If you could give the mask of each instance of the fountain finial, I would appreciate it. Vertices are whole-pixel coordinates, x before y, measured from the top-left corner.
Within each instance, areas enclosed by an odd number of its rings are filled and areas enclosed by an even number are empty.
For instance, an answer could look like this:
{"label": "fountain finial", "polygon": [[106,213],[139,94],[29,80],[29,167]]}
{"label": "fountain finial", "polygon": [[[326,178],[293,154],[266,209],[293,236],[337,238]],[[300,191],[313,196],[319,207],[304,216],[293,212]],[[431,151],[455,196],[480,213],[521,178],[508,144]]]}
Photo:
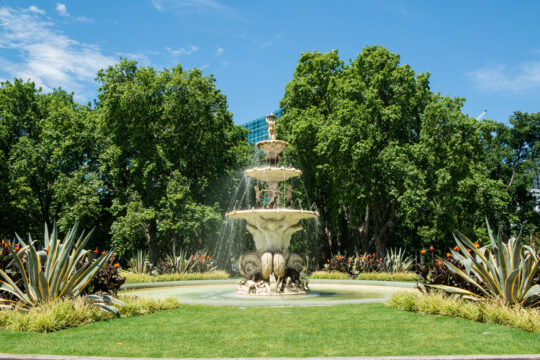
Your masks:
{"label": "fountain finial", "polygon": [[266,116],[266,119],[265,119],[268,125],[268,128],[269,140],[276,140],[275,130],[275,126],[277,121],[277,116],[272,114],[270,114]]}

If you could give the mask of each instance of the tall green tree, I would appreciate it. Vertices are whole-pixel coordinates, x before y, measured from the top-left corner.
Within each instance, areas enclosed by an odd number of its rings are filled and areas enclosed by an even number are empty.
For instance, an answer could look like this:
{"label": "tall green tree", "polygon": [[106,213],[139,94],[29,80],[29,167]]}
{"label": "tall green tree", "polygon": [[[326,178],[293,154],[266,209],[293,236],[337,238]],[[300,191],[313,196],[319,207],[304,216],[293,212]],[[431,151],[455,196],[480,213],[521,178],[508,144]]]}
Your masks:
{"label": "tall green tree", "polygon": [[535,210],[536,200],[530,192],[535,174],[540,172],[540,113],[529,114],[517,111],[509,119],[509,126],[486,119],[482,124],[483,144],[486,150],[485,155],[485,160],[490,172],[490,177],[503,183],[510,198],[507,207],[509,215],[499,226],[508,233],[512,231],[511,226],[516,226],[531,234],[540,230],[540,214]]}
{"label": "tall green tree", "polygon": [[[319,206],[325,247],[323,251],[325,256],[338,251],[374,251],[383,257],[388,242],[401,247],[408,240],[415,247],[447,237],[464,221],[476,225],[481,212],[495,204],[497,211],[504,202],[501,187],[486,177],[487,170],[481,163],[481,145],[475,120],[464,116],[461,111],[463,100],[442,97],[429,90],[429,74],[415,74],[411,66],[399,64],[399,56],[380,46],[369,46],[347,64],[340,60],[336,50],[325,54],[315,52],[301,54],[292,82],[288,83],[281,104],[285,112],[278,125],[279,136],[291,143],[290,159],[301,166],[309,198]],[[453,221],[447,223],[432,220],[437,211]],[[469,201],[466,197],[479,189],[485,189],[481,194]],[[449,207],[448,203],[459,198],[461,202]],[[405,232],[407,239],[399,238]]]}
{"label": "tall green tree", "polygon": [[197,249],[207,246],[215,239],[222,217],[223,190],[219,188],[218,181],[238,164],[238,153],[247,147],[245,132],[242,128],[233,124],[231,113],[227,109],[226,97],[215,87],[213,76],[203,76],[199,69],[184,71],[180,65],[172,69],[157,71],[149,67],[139,67],[136,62],[125,60],[99,72],[97,79],[100,84],[97,109],[100,117],[100,130],[107,143],[101,155],[101,169],[108,194],[112,199],[111,212],[115,219],[111,229],[113,243],[121,254],[143,244],[148,247],[150,260],[155,263],[162,251],[168,250],[172,243]]}
{"label": "tall green tree", "polygon": [[76,221],[80,221],[86,226],[93,226],[101,211],[100,196],[101,182],[97,173],[97,151],[99,142],[96,137],[95,124],[90,107],[76,104],[72,95],[57,89],[46,95],[31,82],[26,82],[16,79],[13,83],[5,82],[0,85],[0,160],[2,214],[0,218],[3,236],[12,237],[15,231],[21,233],[30,232],[40,234],[44,223],[51,224],[57,218],[61,229],[70,228]]}

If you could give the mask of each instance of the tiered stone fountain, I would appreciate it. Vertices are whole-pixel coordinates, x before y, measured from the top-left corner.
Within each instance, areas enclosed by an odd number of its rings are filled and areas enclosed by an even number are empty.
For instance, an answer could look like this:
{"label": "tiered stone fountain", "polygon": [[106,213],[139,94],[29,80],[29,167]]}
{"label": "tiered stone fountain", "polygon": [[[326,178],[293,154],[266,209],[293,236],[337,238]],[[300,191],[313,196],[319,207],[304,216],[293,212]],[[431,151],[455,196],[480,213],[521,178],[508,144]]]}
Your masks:
{"label": "tiered stone fountain", "polygon": [[[256,146],[266,153],[267,166],[247,169],[245,175],[266,183],[266,187],[262,188],[255,186],[257,208],[228,212],[225,217],[247,220],[246,227],[253,237],[255,243],[256,251],[244,253],[239,259],[239,270],[244,279],[239,281],[236,287],[237,293],[253,295],[285,295],[304,294],[309,292],[308,282],[304,277],[307,266],[306,258],[301,254],[289,251],[289,247],[292,234],[301,230],[300,220],[319,216],[318,212],[288,208],[291,204],[291,184],[286,189],[280,190],[279,184],[293,177],[301,176],[301,171],[293,168],[279,167],[280,154],[288,145],[286,141],[276,140],[275,133],[276,115],[268,115],[266,119],[270,140],[258,142]],[[286,205],[282,209],[279,205]]]}

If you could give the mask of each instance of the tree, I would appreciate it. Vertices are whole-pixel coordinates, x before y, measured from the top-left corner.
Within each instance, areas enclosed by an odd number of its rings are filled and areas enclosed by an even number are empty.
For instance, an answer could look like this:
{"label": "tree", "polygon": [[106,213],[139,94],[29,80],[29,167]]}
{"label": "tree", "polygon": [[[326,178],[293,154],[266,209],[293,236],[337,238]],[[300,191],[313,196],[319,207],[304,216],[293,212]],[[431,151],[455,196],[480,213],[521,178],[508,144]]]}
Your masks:
{"label": "tree", "polygon": [[13,83],[7,82],[2,83],[0,89],[0,148],[2,187],[2,211],[6,211],[0,219],[4,236],[11,237],[15,231],[41,234],[43,223],[51,224],[57,218],[61,229],[67,229],[79,220],[86,226],[94,226],[101,211],[99,191],[101,182],[97,173],[96,154],[98,141],[94,132],[95,123],[89,106],[82,106],[73,101],[73,94],[69,94],[62,90],[55,90],[45,95],[31,82],[26,82],[16,79]]}
{"label": "tree", "polygon": [[507,203],[507,211],[510,215],[499,226],[507,233],[511,233],[511,226],[522,228],[526,232],[532,233],[540,230],[540,214],[535,211],[536,201],[530,192],[533,182],[533,178],[536,172],[540,172],[540,113],[530,114],[517,111],[509,118],[510,126],[485,119],[482,125],[482,138],[485,149],[485,160],[490,170],[490,177],[503,183],[511,200]]}
{"label": "tree", "polygon": [[221,189],[216,187],[218,180],[236,166],[239,153],[247,147],[245,132],[241,127],[234,125],[224,96],[214,85],[215,79],[211,76],[203,76],[199,69],[184,71],[180,65],[170,70],[157,71],[149,67],[138,67],[136,62],[123,59],[120,63],[100,71],[97,78],[100,83],[97,108],[100,118],[100,130],[107,142],[100,159],[108,195],[112,198],[111,211],[115,219],[111,229],[114,244],[121,254],[141,245],[141,240],[148,246],[150,260],[155,264],[161,252],[173,243],[198,249],[208,245],[221,222]]}
{"label": "tree", "polygon": [[[402,246],[406,240],[416,246],[445,237],[449,240],[453,230],[433,218],[436,212],[441,210],[454,220],[449,227],[455,226],[466,218],[467,222],[480,225],[476,217],[478,213],[494,204],[500,210],[501,189],[486,177],[487,170],[481,165],[481,148],[476,121],[461,114],[463,100],[445,98],[431,92],[429,85],[429,74],[415,74],[409,65],[399,65],[399,56],[380,46],[366,47],[349,65],[340,60],[337,51],[322,54],[317,52],[301,54],[292,82],[288,82],[281,105],[285,112],[278,125],[279,136],[291,143],[289,154],[292,162],[300,165],[309,196],[319,207],[325,243],[325,255],[342,251],[371,251],[375,249],[378,256],[383,256],[389,239],[395,245]],[[465,191],[488,188],[470,202],[465,201]],[[446,201],[452,201],[461,198],[464,203],[449,207]],[[395,237],[405,232],[407,239]],[[416,231],[416,227],[423,227],[424,231]]]}

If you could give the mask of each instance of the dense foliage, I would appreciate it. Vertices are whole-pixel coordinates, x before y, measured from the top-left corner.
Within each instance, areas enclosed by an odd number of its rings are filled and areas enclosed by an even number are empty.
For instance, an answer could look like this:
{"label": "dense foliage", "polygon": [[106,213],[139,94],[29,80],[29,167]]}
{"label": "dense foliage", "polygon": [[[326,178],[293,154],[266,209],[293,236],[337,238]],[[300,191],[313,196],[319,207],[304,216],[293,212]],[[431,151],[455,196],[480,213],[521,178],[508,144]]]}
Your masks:
{"label": "dense foliage", "polygon": [[321,263],[331,254],[339,251],[356,254],[375,250],[377,258],[383,257],[388,246],[404,247],[415,252],[432,244],[445,253],[452,243],[451,233],[457,229],[485,236],[482,224],[485,215],[494,223],[519,226],[527,223],[528,230],[537,231],[539,224],[528,190],[532,184],[531,173],[539,167],[538,146],[538,124],[540,116],[516,113],[513,118],[513,128],[490,122],[483,123],[467,116],[461,110],[465,99],[445,97],[431,91],[429,84],[429,74],[416,74],[409,65],[399,65],[400,57],[379,45],[365,48],[356,58],[347,63],[339,58],[337,51],[327,53],[311,52],[301,54],[293,79],[288,83],[281,103],[284,113],[277,126],[278,137],[290,142],[288,160],[301,168],[308,198],[317,205],[321,216],[320,238],[292,239],[301,243]]}
{"label": "dense foliage", "polygon": [[[540,218],[529,190],[535,171],[539,171],[540,115],[515,112],[507,124],[472,119],[461,112],[464,99],[440,96],[429,88],[429,74],[416,74],[410,66],[400,64],[399,56],[380,46],[370,46],[349,62],[340,59],[337,52],[301,54],[293,79],[287,84],[281,104],[285,114],[277,124],[278,137],[291,143],[283,159],[303,171],[303,185],[293,189],[303,204],[314,203],[321,215],[319,223],[304,224],[307,229],[292,236],[292,249],[308,254],[311,266],[320,268],[334,254],[375,254],[374,259],[384,258],[388,247],[404,248],[408,255],[435,244],[437,255],[444,255],[452,243],[451,233],[457,229],[487,240],[482,224],[485,215],[505,233],[522,226],[530,243],[538,234]],[[97,74],[98,96],[93,104],[79,105],[72,94],[60,89],[45,94],[32,83],[17,79],[0,83],[0,239],[13,242],[15,231],[39,237],[43,225],[57,221],[60,233],[66,233],[78,220],[82,228],[95,229],[87,247],[105,249],[115,248],[117,259],[125,268],[138,249],[144,249],[149,263],[156,266],[170,248],[182,248],[189,254],[216,249],[224,213],[234,191],[240,169],[245,168],[251,153],[244,128],[234,125],[225,96],[215,87],[215,79],[197,69],[185,70],[180,66],[159,71],[124,59]],[[5,253],[0,259],[0,266],[6,270]],[[175,265],[162,265],[164,273]],[[251,245],[242,238],[240,247]]]}
{"label": "dense foliage", "polygon": [[90,247],[109,248],[114,246],[121,261],[126,261],[140,246],[148,249],[150,262],[155,263],[161,253],[174,243],[194,251],[213,247],[232,188],[231,172],[239,167],[249,149],[244,128],[234,125],[225,97],[215,86],[213,76],[203,76],[199,69],[185,71],[179,66],[161,71],[139,66],[133,61],[123,61],[99,72],[97,79],[100,85],[95,107],[76,104],[72,95],[60,90],[45,94],[32,83],[19,80],[0,84],[0,238],[12,240],[15,231],[40,235],[43,222],[51,225],[56,218],[60,229],[64,233],[78,220],[84,228],[96,228]]}

